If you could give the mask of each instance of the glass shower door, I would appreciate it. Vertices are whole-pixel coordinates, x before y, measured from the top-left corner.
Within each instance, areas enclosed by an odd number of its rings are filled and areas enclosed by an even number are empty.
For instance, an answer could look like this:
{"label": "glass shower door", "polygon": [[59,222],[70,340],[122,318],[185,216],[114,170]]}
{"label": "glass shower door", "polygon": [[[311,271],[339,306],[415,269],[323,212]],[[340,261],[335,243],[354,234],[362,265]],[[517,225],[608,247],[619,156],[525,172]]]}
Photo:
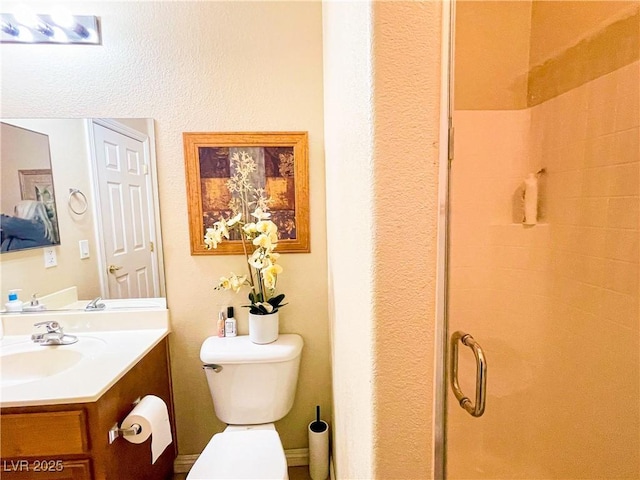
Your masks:
{"label": "glass shower door", "polygon": [[[640,2],[581,1],[458,1],[455,8],[454,107],[455,148],[449,176],[448,307],[449,354],[446,417],[446,479],[640,479],[640,321],[639,310],[640,148],[639,144],[640,42]],[[525,181],[529,179],[528,201],[537,211],[524,222]],[[484,379],[486,383],[486,400],[475,394]],[[461,406],[451,382],[468,401]],[[484,400],[484,414],[475,415]],[[478,363],[478,345],[484,364]]]}

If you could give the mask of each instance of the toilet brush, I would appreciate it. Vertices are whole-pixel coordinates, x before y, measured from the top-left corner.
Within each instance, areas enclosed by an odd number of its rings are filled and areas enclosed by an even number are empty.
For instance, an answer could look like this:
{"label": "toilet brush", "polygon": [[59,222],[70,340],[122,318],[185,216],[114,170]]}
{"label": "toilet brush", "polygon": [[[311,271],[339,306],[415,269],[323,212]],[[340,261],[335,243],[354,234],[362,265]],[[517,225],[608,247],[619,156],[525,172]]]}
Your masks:
{"label": "toilet brush", "polygon": [[325,480],[329,474],[329,447],[328,424],[324,421],[320,419],[320,406],[316,405],[316,420],[311,422],[308,427],[309,447],[309,470],[312,480]]}

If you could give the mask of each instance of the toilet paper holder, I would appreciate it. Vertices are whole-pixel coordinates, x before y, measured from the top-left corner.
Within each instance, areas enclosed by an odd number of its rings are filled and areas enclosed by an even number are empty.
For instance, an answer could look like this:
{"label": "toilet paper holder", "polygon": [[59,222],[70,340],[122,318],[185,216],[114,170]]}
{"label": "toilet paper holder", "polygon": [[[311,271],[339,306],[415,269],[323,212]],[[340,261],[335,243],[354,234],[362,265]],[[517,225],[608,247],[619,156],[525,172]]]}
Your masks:
{"label": "toilet paper holder", "polygon": [[[138,424],[134,424],[129,428],[123,429],[119,428],[117,421],[111,428],[108,433],[109,444],[111,444],[120,436],[131,436],[139,434],[143,428]],[[141,397],[139,397],[133,402],[133,406],[136,406],[141,401]]]}
{"label": "toilet paper holder", "polygon": [[138,424],[133,424],[130,428],[124,429],[120,429],[117,423],[115,423],[112,428],[108,431],[109,444],[111,444],[120,436],[131,436],[139,434],[143,428]]}

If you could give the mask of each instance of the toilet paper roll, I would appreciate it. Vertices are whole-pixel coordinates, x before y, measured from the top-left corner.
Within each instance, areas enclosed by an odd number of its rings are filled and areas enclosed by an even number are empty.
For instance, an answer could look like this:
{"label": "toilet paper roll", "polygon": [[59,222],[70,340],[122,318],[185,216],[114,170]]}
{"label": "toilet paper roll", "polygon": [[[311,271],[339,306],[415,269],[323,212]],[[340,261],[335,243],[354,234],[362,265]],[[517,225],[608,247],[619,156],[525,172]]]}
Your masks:
{"label": "toilet paper roll", "polygon": [[151,436],[151,442],[152,464],[155,462],[165,449],[172,441],[172,437],[167,405],[161,398],[153,395],[147,395],[140,401],[123,421],[120,428],[123,429],[129,429],[135,424],[140,425],[141,429],[140,434],[123,436],[126,440],[132,443],[137,444],[143,443]]}
{"label": "toilet paper roll", "polygon": [[329,475],[329,441],[328,424],[321,420],[312,422],[308,425],[309,449],[309,470],[312,480],[325,480]]}

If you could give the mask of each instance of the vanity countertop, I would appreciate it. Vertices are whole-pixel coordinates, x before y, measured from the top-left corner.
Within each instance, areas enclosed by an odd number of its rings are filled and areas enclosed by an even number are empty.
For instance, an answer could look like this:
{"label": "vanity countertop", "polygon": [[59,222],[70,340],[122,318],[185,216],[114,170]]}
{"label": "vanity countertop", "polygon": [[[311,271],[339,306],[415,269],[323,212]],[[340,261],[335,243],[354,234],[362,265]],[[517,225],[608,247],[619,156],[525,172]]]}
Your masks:
{"label": "vanity countertop", "polygon": [[[95,402],[161,341],[169,334],[168,310],[161,308],[92,312],[48,312],[29,314],[2,315],[3,336],[0,342],[0,361],[3,367],[0,373],[0,408]],[[33,323],[55,320],[64,328],[64,333],[77,336],[79,341],[73,345],[43,346],[31,341],[31,334],[37,331]]]}

